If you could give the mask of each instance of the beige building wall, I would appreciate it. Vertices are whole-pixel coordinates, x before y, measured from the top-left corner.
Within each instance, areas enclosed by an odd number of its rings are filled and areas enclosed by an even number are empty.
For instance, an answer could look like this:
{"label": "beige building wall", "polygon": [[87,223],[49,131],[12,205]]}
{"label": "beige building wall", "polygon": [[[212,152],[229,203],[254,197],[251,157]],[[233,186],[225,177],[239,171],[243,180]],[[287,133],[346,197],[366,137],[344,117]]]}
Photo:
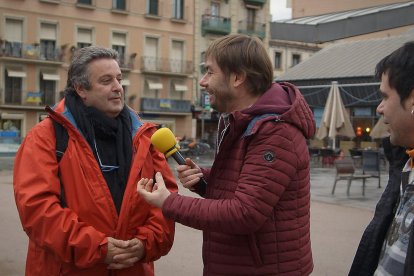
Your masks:
{"label": "beige building wall", "polygon": [[[126,0],[126,10],[113,9],[113,0],[92,0],[90,5],[79,4],[79,0],[1,0],[0,5],[0,123],[10,119],[19,126],[21,138],[45,115],[43,102],[39,102],[39,95],[32,92],[41,92],[42,76],[49,75],[55,83],[54,94],[55,102],[59,100],[59,92],[63,90],[66,84],[67,72],[72,52],[80,42],[111,48],[115,45],[124,49],[124,58],[121,62],[121,67],[127,103],[142,114],[143,119],[167,125],[181,135],[190,135],[193,129],[191,112],[184,112],[171,108],[175,104],[167,100],[186,103],[192,102],[194,98],[194,31],[194,1],[181,1],[185,4],[181,10],[174,12],[172,1],[166,0],[159,0],[157,12],[148,10],[148,0]],[[10,71],[25,75],[16,78],[21,78],[21,99],[9,101],[11,93],[6,88],[5,79],[9,77]],[[55,39],[56,55],[50,59],[40,57],[39,46],[41,40],[51,36]],[[20,54],[11,54],[11,48],[10,39],[21,42],[22,48]],[[143,108],[143,97],[158,104],[155,109]],[[12,28],[21,28],[21,34],[13,34]],[[167,108],[159,108],[163,103]]]}
{"label": "beige building wall", "polygon": [[407,2],[409,1],[393,0],[348,0],[344,1],[338,0],[291,0],[292,8],[292,18],[295,18],[309,16],[324,14],[335,12],[350,10],[383,5],[395,3]]}

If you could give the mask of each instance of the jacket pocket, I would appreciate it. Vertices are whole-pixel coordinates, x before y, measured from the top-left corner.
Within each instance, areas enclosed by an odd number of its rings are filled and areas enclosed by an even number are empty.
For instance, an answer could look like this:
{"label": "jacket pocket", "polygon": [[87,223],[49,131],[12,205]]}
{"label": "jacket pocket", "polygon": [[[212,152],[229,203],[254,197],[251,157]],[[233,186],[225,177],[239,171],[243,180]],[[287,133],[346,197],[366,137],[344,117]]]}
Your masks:
{"label": "jacket pocket", "polygon": [[248,236],[248,240],[251,253],[252,256],[255,264],[258,266],[264,265],[261,257],[260,250],[258,246],[255,234],[251,234]]}

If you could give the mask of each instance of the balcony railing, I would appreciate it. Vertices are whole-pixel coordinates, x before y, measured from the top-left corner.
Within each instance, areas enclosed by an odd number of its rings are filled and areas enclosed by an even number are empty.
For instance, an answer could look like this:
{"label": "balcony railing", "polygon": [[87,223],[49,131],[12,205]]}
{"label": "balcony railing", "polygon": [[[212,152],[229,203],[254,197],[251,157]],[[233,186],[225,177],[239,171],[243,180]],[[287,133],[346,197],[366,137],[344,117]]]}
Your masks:
{"label": "balcony railing", "polygon": [[134,61],[135,55],[134,57],[130,56],[129,57],[125,56],[120,56],[119,59],[118,58],[120,68],[124,70],[132,70],[134,67]]}
{"label": "balcony railing", "polygon": [[191,113],[191,102],[188,100],[165,99],[151,98],[141,98],[141,111],[151,113],[151,112],[160,113]]}
{"label": "balcony railing", "polygon": [[238,29],[238,33],[240,33],[250,35],[254,35],[262,39],[265,38],[266,34],[266,24],[262,23],[252,22],[250,22],[246,20],[241,20],[243,21],[239,21]]}
{"label": "balcony railing", "polygon": [[193,73],[192,66],[193,66],[191,61],[187,61],[175,59],[170,59],[153,57],[143,56],[141,59],[141,70],[144,72],[162,73],[167,74],[175,74],[180,75],[185,74],[187,75]]}
{"label": "balcony railing", "polygon": [[208,33],[224,35],[229,34],[231,31],[231,18],[216,16],[205,14],[203,15],[202,16],[202,34],[204,35]]}
{"label": "balcony railing", "polygon": [[11,58],[17,58],[34,60],[41,61],[46,61],[63,62],[63,53],[60,48],[52,48],[48,47],[43,49],[37,44],[24,44],[20,42],[11,42],[3,41],[0,45],[0,57]]}
{"label": "balcony railing", "polygon": [[54,105],[57,100],[57,93],[49,93],[45,94],[44,92],[38,91],[31,91],[11,92],[6,89],[1,91],[0,96],[0,106],[9,106],[32,107],[43,107],[46,105]]}
{"label": "balcony railing", "polygon": [[245,4],[251,5],[262,6],[266,3],[266,0],[244,0]]}

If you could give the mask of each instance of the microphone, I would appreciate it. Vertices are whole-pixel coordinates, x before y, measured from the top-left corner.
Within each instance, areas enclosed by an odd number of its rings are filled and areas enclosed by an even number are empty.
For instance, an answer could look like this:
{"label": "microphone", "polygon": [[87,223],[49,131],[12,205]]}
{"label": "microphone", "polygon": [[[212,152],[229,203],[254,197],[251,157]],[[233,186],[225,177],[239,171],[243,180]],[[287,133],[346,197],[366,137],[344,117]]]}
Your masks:
{"label": "microphone", "polygon": [[[154,147],[168,158],[168,157],[172,156],[176,162],[180,165],[186,165],[185,159],[179,151],[179,147],[177,147],[177,142],[175,136],[169,128],[164,127],[157,130],[151,137],[151,142]],[[207,183],[204,178],[201,178],[199,182],[195,186],[195,191],[201,195],[205,194]]]}

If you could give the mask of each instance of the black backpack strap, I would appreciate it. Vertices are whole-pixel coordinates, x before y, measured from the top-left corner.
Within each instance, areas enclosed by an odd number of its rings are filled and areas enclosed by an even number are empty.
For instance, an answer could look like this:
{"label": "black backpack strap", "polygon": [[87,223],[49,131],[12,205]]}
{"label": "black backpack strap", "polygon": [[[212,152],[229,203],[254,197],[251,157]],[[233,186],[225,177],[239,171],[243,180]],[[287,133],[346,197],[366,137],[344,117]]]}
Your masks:
{"label": "black backpack strap", "polygon": [[[55,132],[56,146],[56,158],[59,165],[58,172],[58,174],[59,180],[61,175],[60,170],[60,162],[66,150],[68,143],[69,137],[66,129],[59,123],[52,119],[53,124]],[[61,192],[60,199],[62,208],[68,207],[67,206],[65,199],[65,194],[63,185],[60,179]]]}

